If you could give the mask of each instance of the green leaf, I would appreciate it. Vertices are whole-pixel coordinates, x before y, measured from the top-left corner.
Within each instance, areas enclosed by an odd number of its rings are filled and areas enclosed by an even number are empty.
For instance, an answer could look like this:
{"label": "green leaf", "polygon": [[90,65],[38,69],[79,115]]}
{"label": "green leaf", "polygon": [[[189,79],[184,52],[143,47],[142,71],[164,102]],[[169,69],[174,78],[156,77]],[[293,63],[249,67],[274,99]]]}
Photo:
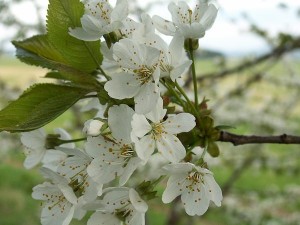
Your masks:
{"label": "green leaf", "polygon": [[60,52],[56,50],[54,46],[49,42],[47,35],[39,35],[22,41],[14,41],[13,43],[17,49],[17,57],[22,61],[28,64],[33,65],[39,66],[50,69],[60,71],[59,76],[55,77],[50,77],[57,79],[67,80],[71,81],[77,85],[91,88],[96,91],[99,86],[99,84],[95,78],[91,75],[73,68],[65,59]]}
{"label": "green leaf", "polygon": [[39,35],[32,37],[23,41],[12,41],[13,45],[17,48],[16,56],[22,61],[30,65],[40,66],[44,68],[52,69],[56,69],[59,64],[67,66],[71,66],[64,58],[59,51],[57,51],[54,47],[49,41],[47,35]]}
{"label": "green leaf", "polygon": [[69,35],[69,28],[79,27],[81,26],[80,19],[84,12],[84,5],[78,0],[50,0],[49,2],[47,21],[47,29],[50,42],[56,47],[68,62],[75,68],[82,71],[87,72],[92,72],[101,65],[102,61],[102,55],[100,51],[100,41],[90,42],[85,42],[77,39]]}
{"label": "green leaf", "polygon": [[91,91],[77,87],[66,86],[51,84],[38,84],[30,88],[26,91],[15,101],[14,101],[1,111],[0,112],[0,131],[21,132],[37,129],[45,125],[50,122],[56,118],[68,109],[74,104],[81,98]]}

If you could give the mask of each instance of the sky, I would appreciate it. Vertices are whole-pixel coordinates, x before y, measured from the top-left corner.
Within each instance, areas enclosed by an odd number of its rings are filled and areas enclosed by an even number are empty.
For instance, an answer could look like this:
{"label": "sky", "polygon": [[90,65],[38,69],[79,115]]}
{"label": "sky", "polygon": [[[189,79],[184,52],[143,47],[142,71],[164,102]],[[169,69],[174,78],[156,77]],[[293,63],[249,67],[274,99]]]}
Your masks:
{"label": "sky", "polygon": [[[268,50],[268,45],[262,40],[249,32],[249,22],[242,16],[247,13],[249,20],[261,26],[273,35],[279,32],[288,32],[300,35],[300,17],[297,17],[297,10],[300,10],[300,0],[253,0],[249,1],[235,0],[219,0],[218,3],[220,8],[218,16],[213,26],[206,34],[204,38],[200,40],[200,45],[201,47],[219,51],[227,55],[252,54],[258,54]],[[14,7],[14,12],[19,18],[28,23],[33,23],[36,19],[36,17],[30,2],[26,2]],[[167,19],[172,18],[167,10],[167,6],[170,0],[164,0],[162,5],[155,5],[148,13],[151,15],[159,15]],[[42,0],[44,1],[38,1],[41,5],[43,9],[43,17],[46,18],[46,10],[48,1]],[[0,38],[10,34],[13,30],[9,31],[0,27],[0,34]],[[136,0],[143,7],[155,0]],[[278,5],[283,2],[290,7],[286,9],[279,9]],[[188,3],[192,6],[195,1],[191,0]],[[110,2],[114,4],[115,0]],[[9,46],[7,47],[10,49],[13,47]]]}

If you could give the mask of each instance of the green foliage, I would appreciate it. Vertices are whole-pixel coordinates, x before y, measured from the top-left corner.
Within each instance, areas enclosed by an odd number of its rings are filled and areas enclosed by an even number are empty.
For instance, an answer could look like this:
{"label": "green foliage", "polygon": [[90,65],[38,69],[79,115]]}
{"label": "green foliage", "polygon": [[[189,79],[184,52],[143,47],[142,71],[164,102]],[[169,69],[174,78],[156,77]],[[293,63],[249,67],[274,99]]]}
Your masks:
{"label": "green foliage", "polygon": [[30,65],[41,66],[41,67],[56,70],[57,66],[61,64],[66,66],[70,66],[58,50],[55,49],[53,45],[49,41],[47,35],[38,35],[33,37],[32,37],[23,41],[14,41],[12,42],[17,49],[16,56],[22,61]]}
{"label": "green foliage", "polygon": [[100,41],[92,42],[85,42],[77,39],[70,36],[68,32],[70,27],[76,27],[81,26],[80,19],[84,12],[84,7],[82,3],[78,0],[51,0],[48,8],[47,25],[48,36],[51,43],[64,57],[70,65],[79,70],[86,72],[92,72],[101,65],[102,61],[102,56],[100,52]]}
{"label": "green foliage", "polygon": [[55,72],[52,72],[48,75],[46,77],[71,81],[77,85],[90,87],[95,89],[98,87],[98,83],[96,79],[91,75],[73,68],[72,66],[64,57],[49,41],[47,35],[38,35],[31,38],[27,39],[23,41],[14,41],[13,43],[17,49],[17,57],[22,61],[28,64],[33,65],[39,66],[53,70],[59,71],[59,73]]}
{"label": "green foliage", "polygon": [[89,90],[77,87],[66,86],[51,84],[39,84],[32,87],[21,95],[19,99],[11,103],[5,108],[0,112],[0,131],[4,131],[19,132],[28,131],[40,128],[50,122],[56,118],[68,109],[81,98],[87,94]]}
{"label": "green foliage", "polygon": [[91,73],[97,70],[102,62],[102,55],[100,51],[100,41],[92,42],[85,42],[69,36],[69,28],[74,27],[81,26],[80,19],[84,12],[84,5],[78,0],[50,0],[47,18],[47,29],[48,33],[44,35],[38,35],[23,41],[14,41],[13,43],[17,49],[17,57],[22,61],[30,65],[40,66],[52,70],[46,76],[46,78],[53,78],[69,82],[69,86],[63,86],[51,84],[42,84],[34,86],[27,91],[17,100],[13,102],[0,112],[0,131],[20,132],[33,130],[43,126],[55,119],[88,93],[95,91],[104,97],[106,93],[103,87]]}

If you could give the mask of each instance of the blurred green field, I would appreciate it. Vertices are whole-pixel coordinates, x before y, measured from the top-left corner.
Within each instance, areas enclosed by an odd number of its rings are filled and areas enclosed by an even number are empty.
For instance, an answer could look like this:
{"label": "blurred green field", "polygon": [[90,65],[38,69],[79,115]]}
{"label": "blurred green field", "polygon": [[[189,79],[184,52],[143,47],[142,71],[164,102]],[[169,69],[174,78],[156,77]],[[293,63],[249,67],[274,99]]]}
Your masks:
{"label": "blurred green field", "polygon": [[[22,165],[24,157],[21,148],[13,149],[7,153],[0,155],[0,225],[39,225],[39,203],[31,198],[31,191],[34,186],[43,181],[37,170],[26,171]],[[287,195],[290,199],[285,200],[291,204],[285,206],[279,207],[273,210],[270,207],[270,213],[263,216],[274,218],[274,223],[257,223],[257,225],[262,224],[285,225],[285,219],[296,213],[300,212],[300,199],[291,198],[289,194],[286,190],[291,187],[300,187],[299,171],[290,172],[275,170],[267,166],[258,168],[254,167],[248,167],[233,185],[228,198],[228,202],[232,198],[231,193],[241,197],[241,204],[237,205],[237,211],[243,211],[243,206],[256,207],[251,205],[253,195],[262,201],[276,199],[281,193],[284,199]],[[3,81],[12,87],[26,88],[31,83],[36,81],[45,82],[45,79],[40,79],[45,73],[44,69],[32,67],[23,64],[14,59],[8,58],[0,58],[0,81]],[[250,223],[241,212],[234,212],[228,207],[217,208],[213,207],[202,217],[195,219],[194,224],[199,225],[231,225],[235,224],[244,225],[251,225],[256,223]],[[147,215],[148,225],[164,225],[167,219],[167,216],[170,209],[159,200],[151,202],[150,212]],[[212,169],[219,184],[223,186],[229,178],[236,167],[230,160],[226,159],[224,163],[213,166]],[[262,151],[266,154],[270,153],[285,159],[286,152],[291,152],[291,154],[299,149],[299,146],[287,146],[265,145]],[[75,116],[71,112],[67,112],[46,127],[50,131],[56,127],[71,128]],[[242,147],[234,147],[230,144],[221,144],[221,156],[230,150],[234,156],[241,154],[241,159],[246,159],[252,151],[256,154],[255,150]],[[280,92],[267,84],[258,84],[256,94],[260,96],[270,94],[282,98],[287,97],[282,95],[283,91]],[[216,65],[209,60],[203,60],[196,65],[201,74],[214,71]],[[224,89],[229,90],[239,84],[241,77],[232,77],[223,81]],[[269,72],[278,76],[286,72],[283,64],[278,64],[272,68]],[[247,124],[242,124],[234,131],[245,133],[251,130]],[[298,61],[293,62],[293,69],[300,71],[300,65]],[[191,223],[191,218],[186,217],[182,219],[182,225]],[[86,224],[86,222],[82,222],[72,221],[72,225]],[[300,168],[300,157],[296,159],[295,164]],[[267,155],[258,154],[259,159],[263,159]],[[300,113],[300,109],[298,107],[294,114]],[[299,123],[299,132],[300,130],[300,120],[292,122]],[[0,134],[0,139],[5,137]],[[237,63],[233,60],[231,64]],[[162,188],[158,191],[162,192]]]}

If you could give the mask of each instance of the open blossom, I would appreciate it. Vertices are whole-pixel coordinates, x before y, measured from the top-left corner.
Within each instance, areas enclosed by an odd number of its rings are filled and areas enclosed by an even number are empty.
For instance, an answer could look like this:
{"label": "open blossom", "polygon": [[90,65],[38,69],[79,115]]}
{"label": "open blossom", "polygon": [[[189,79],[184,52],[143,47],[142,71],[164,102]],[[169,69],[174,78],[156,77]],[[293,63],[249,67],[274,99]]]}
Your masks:
{"label": "open blossom", "polygon": [[157,30],[166,35],[174,36],[177,33],[181,34],[184,38],[189,39],[187,38],[195,39],[202,38],[205,34],[206,30],[208,30],[213,24],[216,18],[218,10],[216,6],[207,0],[198,0],[198,4],[196,6],[194,10],[190,9],[186,2],[182,1],[178,2],[178,6],[173,2],[170,3],[168,8],[172,16],[172,21],[165,20],[159,16],[154,16],[153,20]]}
{"label": "open blossom", "polygon": [[178,78],[189,69],[189,67],[192,63],[192,61],[188,59],[185,52],[183,47],[184,43],[184,38],[181,36],[175,36],[169,45],[158,35],[155,32],[155,28],[152,20],[150,16],[146,14],[142,14],[141,19],[142,17],[142,23],[135,27],[133,34],[136,41],[151,47],[157,48],[160,52],[159,66],[161,74],[161,77],[167,76],[171,77],[173,81]]}
{"label": "open blossom", "polygon": [[112,74],[112,80],[109,80],[105,85],[105,89],[108,93],[110,97],[117,99],[134,98],[135,104],[135,111],[138,113],[148,113],[155,105],[160,95],[158,84],[160,75],[160,71],[158,66],[160,54],[160,51],[154,48],[137,43],[133,40],[129,39],[122,39],[113,46],[113,55],[114,59],[124,71],[116,74]]}
{"label": "open blossom", "polygon": [[85,13],[82,17],[81,20],[82,27],[78,27],[70,30],[70,35],[82,40],[89,41],[94,41],[99,40],[103,35],[119,30],[123,25],[123,20],[125,20],[128,14],[128,5],[127,0],[118,0],[114,9],[109,3],[108,0],[84,0],[85,9]]}
{"label": "open blossom", "polygon": [[182,46],[184,45],[184,40],[182,36],[174,36],[169,46],[166,47],[162,49],[161,50],[160,64],[161,76],[168,76],[174,81],[182,76],[189,69],[191,64],[192,64],[192,61],[188,59]]}
{"label": "open blossom", "polygon": [[195,124],[195,120],[194,116],[188,113],[182,113],[175,115],[168,115],[168,119],[164,120],[166,113],[166,109],[163,109],[163,101],[160,97],[155,108],[149,113],[145,115],[137,114],[133,115],[132,126],[132,137],[135,143],[137,153],[140,158],[147,161],[152,154],[156,148],[165,158],[171,162],[178,162],[184,158],[186,154],[185,149],[181,142],[176,136],[176,134],[189,131],[194,128]]}
{"label": "open blossom", "polygon": [[134,146],[130,138],[131,128],[131,122],[134,111],[126,105],[112,106],[108,112],[108,123],[112,134],[112,138],[100,136],[88,138],[85,148],[88,154],[94,158],[88,168],[88,173],[98,184],[105,184],[113,180],[117,177],[119,177],[119,185],[124,185],[143,160],[137,157]]}
{"label": "open blossom", "polygon": [[[60,160],[63,155],[61,152],[56,152],[48,149],[46,145],[47,137],[47,135],[43,129],[41,129],[43,128],[28,132],[21,133],[21,140],[22,144],[26,147],[24,150],[26,157],[26,158],[24,162],[24,166],[26,169],[30,169],[42,162],[46,164],[55,164],[55,160]],[[64,130],[59,128],[55,130],[55,134],[57,134],[59,139],[66,140],[71,140],[71,136]],[[60,146],[72,148],[75,146],[74,143],[66,143],[68,144],[63,144]],[[47,154],[47,151],[51,151],[51,154]]]}
{"label": "open blossom", "polygon": [[46,178],[50,180],[50,182],[45,182],[42,184],[35,186],[33,189],[32,197],[35,199],[44,201],[44,207],[41,214],[41,225],[56,225],[60,224],[64,225],[68,225],[72,219],[78,203],[77,198],[72,188],[68,185],[68,181],[54,172],[49,169],[45,168],[41,168],[41,171]]}
{"label": "open blossom", "polygon": [[163,168],[171,175],[167,183],[167,186],[163,194],[162,199],[164,203],[169,203],[174,200],[177,196],[181,195],[181,200],[183,203],[186,213],[191,216],[198,215],[203,215],[207,210],[211,201],[215,203],[216,206],[221,206],[222,197],[222,193],[220,187],[216,182],[213,176],[212,172],[204,168],[194,165],[190,163],[178,163],[174,164],[169,164]]}
{"label": "open blossom", "polygon": [[87,168],[90,164],[93,158],[86,154],[84,150],[63,148],[59,148],[69,156],[62,162],[58,168],[57,173],[67,179],[70,186],[77,190],[74,192],[77,196],[80,204],[84,204],[92,201],[96,199],[96,197],[102,195],[102,185],[99,185],[93,181],[93,179],[89,176],[87,172]]}
{"label": "open blossom", "polygon": [[146,203],[139,195],[135,190],[131,188],[131,189],[123,187],[124,188],[113,188],[107,189],[107,192],[104,197],[100,202],[100,207],[95,209],[98,210],[92,215],[87,224],[90,225],[120,225],[124,224],[129,225],[145,225],[145,214],[148,209],[148,205]]}

